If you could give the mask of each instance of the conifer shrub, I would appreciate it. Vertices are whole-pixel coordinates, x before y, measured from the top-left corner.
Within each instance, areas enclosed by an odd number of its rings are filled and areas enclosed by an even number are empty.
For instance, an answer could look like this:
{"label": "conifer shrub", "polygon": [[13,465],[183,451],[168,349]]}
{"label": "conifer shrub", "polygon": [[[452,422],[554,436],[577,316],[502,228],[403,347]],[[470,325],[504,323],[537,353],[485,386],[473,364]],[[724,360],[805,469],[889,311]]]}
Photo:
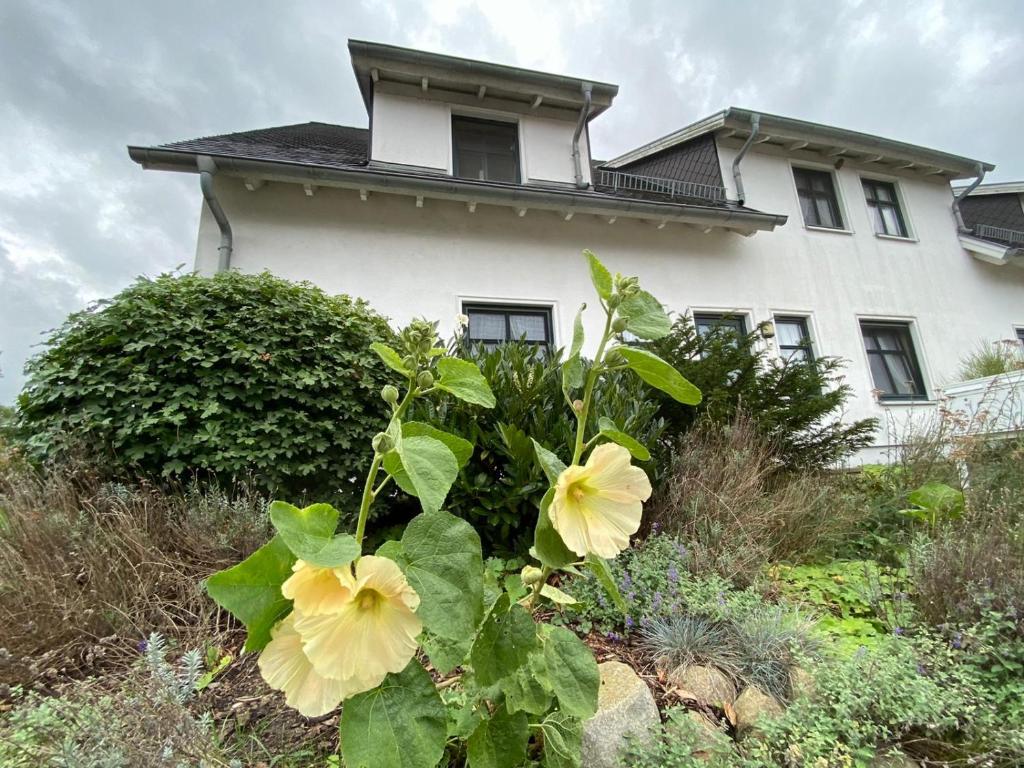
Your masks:
{"label": "conifer shrub", "polygon": [[729,424],[741,407],[751,414],[758,432],[771,442],[781,464],[790,469],[826,467],[851,455],[861,448],[871,444],[876,425],[874,418],[845,423],[842,419],[843,409],[851,390],[842,380],[843,361],[833,357],[794,358],[784,361],[771,357],[759,343],[757,331],[741,336],[726,326],[714,328],[705,335],[698,334],[690,317],[678,316],[669,335],[647,345],[703,391],[703,402],[695,408],[682,408],[662,396],[659,415],[666,420],[666,434],[677,435],[688,431],[702,416],[723,424]]}
{"label": "conifer shrub", "polygon": [[87,450],[109,469],[172,479],[196,471],[226,479],[250,474],[266,490],[296,498],[305,493],[347,495],[366,462],[364,450],[388,409],[380,396],[385,367],[368,346],[373,340],[388,341],[394,336],[386,321],[362,300],[330,295],[307,283],[294,283],[265,274],[222,273],[212,277],[163,275],[155,279],[140,279],[112,299],[73,315],[49,337],[46,349],[26,364],[27,383],[19,399],[21,426],[30,453],[39,458],[53,458],[71,447]]}

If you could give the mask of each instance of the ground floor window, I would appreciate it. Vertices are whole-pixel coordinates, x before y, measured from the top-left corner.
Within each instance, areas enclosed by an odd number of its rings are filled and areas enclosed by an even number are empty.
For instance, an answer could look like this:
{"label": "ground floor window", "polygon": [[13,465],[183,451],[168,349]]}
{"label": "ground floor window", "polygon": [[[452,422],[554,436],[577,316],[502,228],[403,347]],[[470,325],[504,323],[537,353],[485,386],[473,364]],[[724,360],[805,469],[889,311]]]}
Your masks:
{"label": "ground floor window", "polygon": [[699,336],[704,337],[716,329],[732,330],[738,339],[747,336],[746,324],[744,316],[725,313],[694,313],[693,318],[696,331]]}
{"label": "ground floor window", "polygon": [[909,323],[861,320],[861,328],[873,381],[883,400],[899,400],[922,399],[926,396],[923,378],[911,335]]}
{"label": "ground floor window", "polygon": [[462,311],[468,318],[468,326],[467,335],[470,342],[484,344],[489,350],[504,342],[520,340],[549,349],[553,346],[552,316],[550,307],[527,305],[472,303],[465,303]]}
{"label": "ground floor window", "polygon": [[811,338],[809,331],[807,318],[800,316],[775,316],[774,321],[779,353],[782,358],[788,361],[792,360],[807,361],[813,358],[813,352]]}

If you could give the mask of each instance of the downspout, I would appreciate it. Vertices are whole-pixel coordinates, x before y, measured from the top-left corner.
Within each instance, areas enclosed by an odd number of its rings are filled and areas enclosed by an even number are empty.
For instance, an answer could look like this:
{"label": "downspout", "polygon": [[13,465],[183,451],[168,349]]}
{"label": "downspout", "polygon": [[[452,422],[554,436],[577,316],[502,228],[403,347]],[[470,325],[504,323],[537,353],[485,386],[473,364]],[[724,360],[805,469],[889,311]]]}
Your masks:
{"label": "downspout", "polygon": [[217,171],[217,167],[213,159],[208,156],[198,156],[196,161],[199,172],[201,190],[206,203],[220,230],[220,244],[218,248],[218,261],[217,272],[224,272],[230,269],[233,246],[233,236],[230,224],[214,191],[213,176]]}
{"label": "downspout", "polygon": [[745,202],[745,194],[742,177],[740,169],[740,164],[745,155],[754,142],[759,133],[760,115],[755,113],[751,117],[751,133],[732,163],[732,170],[736,191],[738,204],[743,205]]}
{"label": "downspout", "polygon": [[977,188],[983,181],[986,172],[984,167],[980,162],[976,166],[977,177],[972,183],[959,194],[954,196],[952,207],[958,228],[960,232],[971,232],[965,224],[960,207],[961,201]]}
{"label": "downspout", "polygon": [[592,85],[589,83],[584,83],[582,87],[584,102],[572,139],[572,157],[574,168],[575,183],[577,188],[584,189],[589,186],[583,181],[583,175],[579,142],[584,127],[590,112],[592,101]]}

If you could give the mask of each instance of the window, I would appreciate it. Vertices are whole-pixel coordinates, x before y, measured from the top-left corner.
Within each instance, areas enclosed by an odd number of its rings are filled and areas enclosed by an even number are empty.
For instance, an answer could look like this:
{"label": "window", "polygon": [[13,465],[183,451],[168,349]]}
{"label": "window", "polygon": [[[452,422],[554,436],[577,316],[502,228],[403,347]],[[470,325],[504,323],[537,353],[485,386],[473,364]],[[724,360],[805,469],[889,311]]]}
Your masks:
{"label": "window", "polygon": [[811,339],[806,318],[799,316],[776,316],[774,320],[778,347],[781,357],[788,361],[792,360],[807,361],[813,358],[813,353]]}
{"label": "window", "polygon": [[747,332],[744,317],[736,315],[713,313],[694,313],[693,318],[696,331],[700,337],[705,337],[714,329],[719,328],[731,330],[735,333],[738,339],[746,336]]}
{"label": "window", "polygon": [[1016,334],[1019,341],[1024,346],[1024,327],[1017,327],[1016,330]]}
{"label": "window", "polygon": [[454,173],[458,177],[480,180],[519,183],[518,139],[518,128],[516,123],[490,121],[466,117],[452,116]]}
{"label": "window", "polygon": [[463,306],[463,312],[469,317],[468,338],[471,343],[483,343],[489,350],[505,342],[520,340],[549,348],[553,344],[551,313],[550,308],[542,307],[505,305],[475,304]]}
{"label": "window", "polygon": [[923,399],[926,393],[920,368],[916,356],[908,323],[861,321],[861,328],[875,389],[880,391],[882,400]]}
{"label": "window", "polygon": [[907,230],[896,192],[895,186],[891,183],[867,179],[861,179],[867,203],[876,234],[887,235],[899,237],[908,237]]}
{"label": "window", "polygon": [[793,179],[796,183],[796,192],[800,199],[800,208],[804,216],[804,224],[810,227],[826,227],[830,229],[843,229],[843,218],[839,211],[839,199],[836,195],[836,189],[832,179],[832,174],[827,171],[813,171],[809,168],[793,168]]}

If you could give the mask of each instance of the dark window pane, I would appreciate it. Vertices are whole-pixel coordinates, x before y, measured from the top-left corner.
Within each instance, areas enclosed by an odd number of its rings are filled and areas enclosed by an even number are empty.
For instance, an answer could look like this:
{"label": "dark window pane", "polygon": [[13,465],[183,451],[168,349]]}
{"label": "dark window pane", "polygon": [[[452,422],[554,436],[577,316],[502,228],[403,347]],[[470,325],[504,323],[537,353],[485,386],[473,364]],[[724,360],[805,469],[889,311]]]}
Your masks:
{"label": "dark window pane", "polygon": [[881,234],[906,237],[907,231],[900,208],[894,185],[884,182],[862,179],[866,201],[870,210],[875,232]]}
{"label": "dark window pane", "polygon": [[527,342],[542,346],[546,349],[553,342],[552,333],[551,312],[549,308],[482,304],[470,305],[463,306],[463,312],[469,317],[468,340],[473,343],[482,342],[490,349],[503,342],[523,339]]}
{"label": "dark window pane", "polygon": [[806,318],[797,316],[776,316],[775,321],[776,335],[780,356],[788,360],[801,360],[805,361],[811,359],[811,341]]}
{"label": "dark window pane", "polygon": [[452,121],[454,156],[454,174],[459,177],[482,180],[519,183],[518,144],[518,129],[515,123],[500,122],[453,116]]}
{"label": "dark window pane", "polygon": [[923,380],[908,323],[872,322],[863,321],[861,327],[875,388],[879,390],[883,399],[906,399],[921,398],[925,396]]}
{"label": "dark window pane", "polygon": [[831,172],[802,168],[794,168],[793,173],[799,196],[802,214],[806,225],[841,229],[843,224],[839,211],[838,201]]}
{"label": "dark window pane", "polygon": [[745,322],[743,317],[732,315],[706,313],[694,314],[694,322],[697,333],[701,336],[707,336],[712,330],[720,328],[731,331],[738,336],[746,336]]}
{"label": "dark window pane", "polygon": [[518,339],[522,337],[529,341],[546,341],[546,325],[545,318],[536,314],[530,315],[520,315],[515,314],[510,315],[511,335],[512,339]]}
{"label": "dark window pane", "polygon": [[469,311],[469,334],[472,339],[481,340],[487,339],[496,340],[504,340],[506,331],[506,320],[504,315],[488,312],[484,313]]}

